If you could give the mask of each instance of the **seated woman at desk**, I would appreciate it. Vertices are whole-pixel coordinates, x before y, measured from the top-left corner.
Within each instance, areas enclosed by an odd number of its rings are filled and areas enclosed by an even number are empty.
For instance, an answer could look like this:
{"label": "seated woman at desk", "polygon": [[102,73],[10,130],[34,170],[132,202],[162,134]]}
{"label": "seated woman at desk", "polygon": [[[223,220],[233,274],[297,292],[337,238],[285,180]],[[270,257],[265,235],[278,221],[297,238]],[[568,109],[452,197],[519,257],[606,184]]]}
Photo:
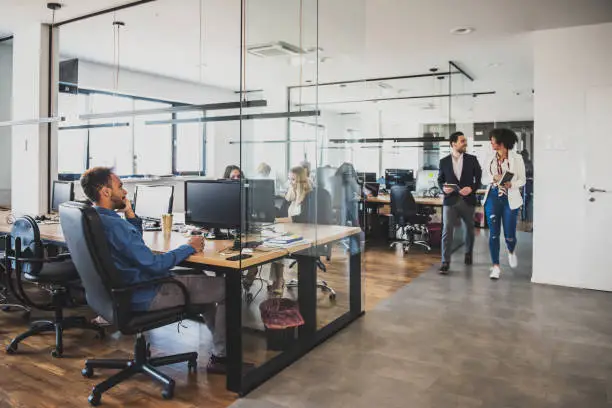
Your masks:
{"label": "seated woman at desk", "polygon": [[[289,184],[288,190],[285,196],[285,201],[281,210],[282,215],[286,215],[293,222],[307,222],[310,218],[310,213],[315,210],[310,204],[309,196],[313,190],[312,184],[308,178],[306,169],[300,165],[291,169],[288,176]],[[277,296],[282,296],[284,288],[284,261],[276,261],[271,264],[271,278],[273,282],[271,289],[272,293]]]}
{"label": "seated woman at desk", "polygon": [[225,169],[223,177],[223,179],[232,180],[239,180],[244,178],[244,174],[240,168],[239,166],[233,165],[227,165]]}

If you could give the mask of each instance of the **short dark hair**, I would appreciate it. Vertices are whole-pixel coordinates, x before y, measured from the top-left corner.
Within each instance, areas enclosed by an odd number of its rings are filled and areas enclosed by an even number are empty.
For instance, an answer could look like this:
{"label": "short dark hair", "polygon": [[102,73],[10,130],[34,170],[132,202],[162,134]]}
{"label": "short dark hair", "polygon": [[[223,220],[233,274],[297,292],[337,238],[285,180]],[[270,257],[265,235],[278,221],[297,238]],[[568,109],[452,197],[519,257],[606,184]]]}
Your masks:
{"label": "short dark hair", "polygon": [[512,150],[517,142],[518,142],[518,138],[515,132],[510,129],[504,128],[496,128],[491,131],[489,135],[489,139],[495,138],[496,142],[503,145],[507,150]]}
{"label": "short dark hair", "polygon": [[227,166],[226,166],[223,177],[225,179],[229,179],[231,175],[232,171],[237,170],[241,173],[240,174],[241,179],[244,179],[244,175],[240,168],[241,167],[239,167],[235,165],[229,165]]}
{"label": "short dark hair", "polygon": [[449,138],[449,142],[452,147],[452,144],[457,142],[460,136],[464,136],[464,133],[460,131],[459,131],[452,133]]}
{"label": "short dark hair", "polygon": [[90,201],[94,202],[98,202],[100,198],[100,194],[99,192],[102,187],[112,187],[112,177],[113,172],[111,168],[105,167],[95,167],[87,170],[82,176],[80,182],[84,192]]}

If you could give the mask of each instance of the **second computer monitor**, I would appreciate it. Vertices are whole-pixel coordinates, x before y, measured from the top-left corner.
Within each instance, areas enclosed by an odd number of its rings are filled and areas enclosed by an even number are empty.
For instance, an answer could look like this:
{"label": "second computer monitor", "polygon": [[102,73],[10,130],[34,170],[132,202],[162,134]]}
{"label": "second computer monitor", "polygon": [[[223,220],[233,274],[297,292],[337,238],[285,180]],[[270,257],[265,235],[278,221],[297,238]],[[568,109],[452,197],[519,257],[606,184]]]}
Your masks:
{"label": "second computer monitor", "polygon": [[275,189],[274,186],[274,180],[258,179],[251,179],[245,182],[246,204],[247,223],[272,223],[275,221],[276,213],[276,208],[274,204]]}
{"label": "second computer monitor", "polygon": [[157,186],[141,185],[136,186],[136,192],[134,198],[134,203],[135,213],[142,219],[150,221],[160,221],[162,214],[172,213],[174,187],[169,185],[159,185]]}
{"label": "second computer monitor", "polygon": [[413,170],[403,169],[385,169],[385,184],[388,189],[395,185],[400,185],[410,187],[414,190],[414,175]]}
{"label": "second computer monitor", "polygon": [[52,201],[51,210],[58,213],[60,205],[66,202],[74,201],[74,184],[69,181],[53,181]]}
{"label": "second computer monitor", "polygon": [[241,222],[241,182],[221,180],[191,180],[185,182],[185,222],[188,224],[211,229],[214,228],[235,229],[240,228]]}
{"label": "second computer monitor", "polygon": [[358,172],[358,177],[361,181],[363,183],[377,182],[377,174],[374,172]]}

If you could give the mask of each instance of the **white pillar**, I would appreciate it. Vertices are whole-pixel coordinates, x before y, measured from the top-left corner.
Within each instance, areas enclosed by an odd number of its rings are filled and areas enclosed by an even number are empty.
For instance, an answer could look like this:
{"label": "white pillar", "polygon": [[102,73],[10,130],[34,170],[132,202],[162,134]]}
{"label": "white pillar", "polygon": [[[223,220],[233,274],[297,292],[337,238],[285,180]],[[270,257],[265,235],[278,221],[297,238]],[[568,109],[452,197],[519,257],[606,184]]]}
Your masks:
{"label": "white pillar", "polygon": [[[13,55],[13,77],[12,120],[22,120],[49,117],[49,83],[50,33],[49,26],[32,22],[18,26],[14,32]],[[12,210],[19,214],[42,214],[48,211],[48,173],[49,124],[40,125],[27,125],[13,126],[12,132]],[[58,45],[56,35],[53,47],[54,61],[54,83],[57,83],[58,73]],[[53,110],[56,111],[57,103],[57,87],[55,87],[52,97]],[[57,132],[57,124],[51,124],[52,132]]]}

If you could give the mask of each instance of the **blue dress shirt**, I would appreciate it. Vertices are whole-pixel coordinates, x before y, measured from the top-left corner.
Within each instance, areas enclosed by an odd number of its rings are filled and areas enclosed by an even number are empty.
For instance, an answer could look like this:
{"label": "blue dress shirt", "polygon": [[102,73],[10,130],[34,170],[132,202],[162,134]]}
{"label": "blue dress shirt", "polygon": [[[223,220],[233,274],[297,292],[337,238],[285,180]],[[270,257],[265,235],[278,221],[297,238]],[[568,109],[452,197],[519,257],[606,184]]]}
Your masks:
{"label": "blue dress shirt", "polygon": [[[122,276],[123,280],[126,285],[134,284],[169,276],[171,269],[196,252],[190,245],[184,245],[174,250],[161,254],[155,254],[146,245],[142,236],[142,221],[139,217],[123,219],[114,211],[99,207],[95,207],[100,217],[109,245],[114,264]],[[135,291],[132,297],[132,306],[134,311],[146,311],[157,292],[158,287],[152,287]]]}

